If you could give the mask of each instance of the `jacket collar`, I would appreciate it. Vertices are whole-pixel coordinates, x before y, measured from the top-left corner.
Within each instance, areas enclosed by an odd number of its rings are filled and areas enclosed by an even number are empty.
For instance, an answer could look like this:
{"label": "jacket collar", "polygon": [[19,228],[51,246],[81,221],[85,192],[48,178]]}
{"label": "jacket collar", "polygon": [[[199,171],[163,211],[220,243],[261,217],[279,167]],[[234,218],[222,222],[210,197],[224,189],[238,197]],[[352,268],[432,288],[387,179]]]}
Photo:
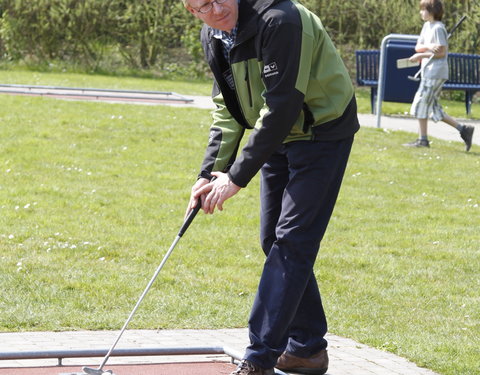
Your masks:
{"label": "jacket collar", "polygon": [[[239,7],[238,32],[236,39],[235,44],[240,44],[254,36],[257,32],[258,18],[269,8],[273,5],[286,0],[240,0]],[[213,36],[213,30],[211,30],[209,35]]]}

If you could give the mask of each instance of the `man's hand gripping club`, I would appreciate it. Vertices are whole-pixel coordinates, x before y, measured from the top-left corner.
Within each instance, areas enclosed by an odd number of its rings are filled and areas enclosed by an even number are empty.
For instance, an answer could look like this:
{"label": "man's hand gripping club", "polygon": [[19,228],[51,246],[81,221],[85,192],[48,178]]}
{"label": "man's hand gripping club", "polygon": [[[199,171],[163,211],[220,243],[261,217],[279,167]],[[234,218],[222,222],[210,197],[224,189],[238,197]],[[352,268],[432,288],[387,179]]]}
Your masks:
{"label": "man's hand gripping club", "polygon": [[213,179],[209,180],[205,178],[201,178],[196,182],[192,188],[190,199],[187,209],[186,216],[198,203],[199,197],[200,199],[203,211],[207,214],[213,214],[216,206],[221,212],[223,209],[223,203],[238,192],[241,188],[232,182],[226,173],[218,172],[212,172]]}

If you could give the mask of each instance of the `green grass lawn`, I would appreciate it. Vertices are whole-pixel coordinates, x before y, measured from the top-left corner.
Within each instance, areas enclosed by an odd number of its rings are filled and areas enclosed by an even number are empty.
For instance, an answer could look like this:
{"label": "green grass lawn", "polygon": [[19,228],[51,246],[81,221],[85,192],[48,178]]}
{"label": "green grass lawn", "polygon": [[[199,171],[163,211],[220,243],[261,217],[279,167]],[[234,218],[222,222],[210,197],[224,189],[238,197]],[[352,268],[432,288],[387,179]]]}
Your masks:
{"label": "green grass lawn", "polygon": [[[210,119],[209,110],[136,105],[65,101],[38,97],[0,96],[0,234],[0,331],[94,329],[120,329],[181,226],[190,188],[196,177],[207,139]],[[401,146],[406,134],[362,127],[357,137],[337,206],[322,246],[315,271],[321,288],[331,332],[397,354],[444,375],[470,375],[479,374],[480,342],[480,203],[478,183],[480,155],[475,145],[467,154],[460,143],[437,140],[431,149],[406,149]],[[131,329],[245,327],[264,259],[258,244],[258,178],[225,205],[225,210],[209,217],[200,213],[177,247],[130,325]],[[41,75],[28,83],[125,88],[131,87],[186,92],[173,84],[149,80],[65,75],[59,74],[50,80]],[[197,86],[197,94],[206,94],[208,83]],[[27,83],[17,81],[5,82],[9,72],[0,71],[4,83]]]}

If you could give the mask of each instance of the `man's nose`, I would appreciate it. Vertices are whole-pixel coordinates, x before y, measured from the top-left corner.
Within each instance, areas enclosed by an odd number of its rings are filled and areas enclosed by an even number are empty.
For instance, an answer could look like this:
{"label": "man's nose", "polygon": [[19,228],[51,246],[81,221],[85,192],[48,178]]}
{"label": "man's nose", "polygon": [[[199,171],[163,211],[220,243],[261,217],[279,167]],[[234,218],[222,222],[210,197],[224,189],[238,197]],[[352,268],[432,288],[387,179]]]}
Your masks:
{"label": "man's nose", "polygon": [[219,4],[215,1],[212,4],[213,8],[213,12],[217,14],[221,13],[222,9],[223,9],[223,5]]}

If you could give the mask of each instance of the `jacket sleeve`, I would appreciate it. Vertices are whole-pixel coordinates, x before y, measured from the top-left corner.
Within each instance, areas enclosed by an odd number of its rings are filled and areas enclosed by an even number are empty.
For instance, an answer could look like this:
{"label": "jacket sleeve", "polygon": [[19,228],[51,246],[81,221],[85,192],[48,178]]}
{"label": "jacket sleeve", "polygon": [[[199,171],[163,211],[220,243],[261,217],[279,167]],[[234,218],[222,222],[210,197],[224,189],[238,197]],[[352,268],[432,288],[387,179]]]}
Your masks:
{"label": "jacket sleeve", "polygon": [[[259,30],[260,38],[262,59],[265,67],[262,74],[262,78],[265,86],[264,99],[265,103],[255,127],[247,143],[238,159],[234,162],[228,173],[231,180],[240,187],[245,187],[269,157],[282,143],[289,133],[300,114],[304,99],[304,93],[297,89],[296,85],[300,71],[300,55],[303,48],[309,48],[302,45],[302,32],[300,19],[288,19],[288,15],[286,19],[279,17],[272,18],[271,22],[266,22],[265,30]],[[302,74],[309,74],[309,72],[302,72]]]}
{"label": "jacket sleeve", "polygon": [[205,176],[214,171],[227,172],[235,159],[238,151],[239,145],[245,130],[232,116],[226,107],[222,95],[219,93],[213,98],[216,108],[213,113],[213,122],[210,129],[210,133],[207,147],[199,176]]}

